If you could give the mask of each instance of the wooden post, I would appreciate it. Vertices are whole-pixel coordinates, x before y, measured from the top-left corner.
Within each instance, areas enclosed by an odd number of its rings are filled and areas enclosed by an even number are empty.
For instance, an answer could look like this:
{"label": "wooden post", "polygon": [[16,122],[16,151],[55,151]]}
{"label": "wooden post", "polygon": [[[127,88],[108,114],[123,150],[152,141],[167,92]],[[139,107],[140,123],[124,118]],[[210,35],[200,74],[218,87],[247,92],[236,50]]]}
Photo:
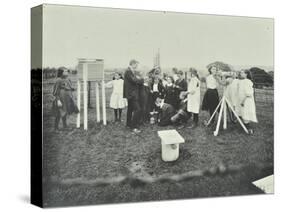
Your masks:
{"label": "wooden post", "polygon": [[105,87],[104,80],[102,80],[102,105],[103,119],[103,124],[106,125],[106,104],[105,91]]}
{"label": "wooden post", "polygon": [[91,81],[88,81],[88,108],[92,108],[91,103]]}
{"label": "wooden post", "polygon": [[100,121],[100,106],[99,91],[99,85],[97,81],[95,84],[96,98],[96,108],[97,120],[98,124]]}
{"label": "wooden post", "polygon": [[81,102],[81,85],[79,79],[77,81],[77,106],[79,110],[79,113],[77,114],[76,127],[79,128],[80,128],[81,118],[80,114]]}
{"label": "wooden post", "polygon": [[84,113],[84,130],[87,130],[88,128],[88,102],[87,104],[88,97],[87,93],[88,93],[87,87],[88,75],[88,66],[85,62],[85,64],[83,64],[83,94],[84,92],[83,96],[84,102],[83,101]]}

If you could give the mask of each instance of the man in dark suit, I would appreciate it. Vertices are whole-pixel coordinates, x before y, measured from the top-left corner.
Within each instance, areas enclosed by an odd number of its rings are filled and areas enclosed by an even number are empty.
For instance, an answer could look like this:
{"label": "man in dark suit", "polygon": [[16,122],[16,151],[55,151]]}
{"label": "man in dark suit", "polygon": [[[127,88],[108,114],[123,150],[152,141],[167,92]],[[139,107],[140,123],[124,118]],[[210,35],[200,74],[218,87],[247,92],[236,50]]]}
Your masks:
{"label": "man in dark suit", "polygon": [[133,129],[133,132],[138,133],[141,131],[138,129],[140,122],[140,120],[141,110],[139,102],[140,101],[139,96],[140,92],[139,91],[141,85],[143,85],[144,81],[141,77],[135,74],[138,65],[138,61],[137,61],[133,59],[133,60],[130,61],[129,66],[126,70],[124,76],[124,96],[128,101],[127,117],[127,121],[126,125],[132,129]]}

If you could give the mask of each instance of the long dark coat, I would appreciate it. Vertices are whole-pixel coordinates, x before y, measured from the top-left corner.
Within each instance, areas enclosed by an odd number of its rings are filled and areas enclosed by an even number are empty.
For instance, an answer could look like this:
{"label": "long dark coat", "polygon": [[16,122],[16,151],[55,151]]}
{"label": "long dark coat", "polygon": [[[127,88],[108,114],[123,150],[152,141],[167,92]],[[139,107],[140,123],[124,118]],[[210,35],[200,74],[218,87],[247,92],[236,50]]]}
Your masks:
{"label": "long dark coat", "polygon": [[178,88],[176,88],[177,104],[176,104],[177,106],[177,110],[180,104],[180,100],[181,101],[179,97],[181,92],[183,91],[187,91],[187,85],[188,87],[186,80],[184,79],[178,79],[177,81],[176,79],[175,86],[178,86]]}
{"label": "long dark coat", "polygon": [[124,93],[124,98],[127,98],[128,100],[134,98],[137,100],[139,99],[139,95],[140,93],[139,91],[140,87],[144,82],[143,78],[140,78],[136,77],[136,76],[130,68],[127,68],[124,74],[124,90],[123,95]]}
{"label": "long dark coat", "polygon": [[152,92],[152,111],[153,109],[157,111],[158,111],[158,109],[156,105],[155,106],[155,102],[157,98],[158,97],[162,99],[164,98],[164,87],[161,80],[160,79],[157,88],[158,86],[158,92],[153,92],[153,84],[154,84],[152,81],[152,85],[151,83],[150,88]]}
{"label": "long dark coat", "polygon": [[153,105],[152,95],[150,89],[150,87],[145,85],[140,85],[140,105],[142,112],[142,122],[148,121],[149,119],[150,112],[152,111],[152,103]]}

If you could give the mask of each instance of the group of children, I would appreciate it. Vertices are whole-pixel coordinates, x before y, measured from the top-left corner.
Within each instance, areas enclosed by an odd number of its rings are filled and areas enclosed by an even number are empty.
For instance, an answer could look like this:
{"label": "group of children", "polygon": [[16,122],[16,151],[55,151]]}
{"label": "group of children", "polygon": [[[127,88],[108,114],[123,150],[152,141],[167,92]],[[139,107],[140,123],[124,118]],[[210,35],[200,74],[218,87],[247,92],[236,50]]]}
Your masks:
{"label": "group of children", "polygon": [[[180,71],[178,72],[177,79],[174,84],[172,83],[171,87],[178,89],[175,93],[172,93],[173,98],[172,102],[169,102],[169,98],[159,99],[156,100],[156,104],[161,110],[159,124],[160,126],[164,126],[172,124],[185,124],[193,115],[193,123],[186,128],[193,128],[198,125],[200,104],[200,80],[196,69],[191,68],[189,71],[190,75],[187,81],[182,77],[182,72]],[[171,113],[167,113],[167,111],[172,111],[171,107],[175,110]],[[176,102],[176,105],[173,105],[173,101]]]}
{"label": "group of children", "polygon": [[[151,118],[155,118],[157,123],[161,126],[165,126],[173,124],[186,124],[190,118],[193,117],[193,123],[186,128],[194,128],[198,126],[200,106],[200,94],[201,82],[196,69],[192,68],[189,71],[189,75],[187,81],[182,71],[173,70],[173,74],[171,76],[164,74],[162,78],[160,74],[156,74],[152,77],[144,77],[143,84],[139,86],[139,103],[141,110],[140,123],[149,122]],[[218,85],[224,85],[224,95],[235,112],[243,121],[250,133],[253,133],[250,122],[257,122],[253,85],[252,81],[247,77],[247,73],[244,71],[239,72],[238,76],[224,76],[218,72],[217,68],[214,66],[208,69],[209,73],[205,80],[207,90],[204,95],[201,109],[208,111],[211,117],[219,103]],[[59,120],[62,119],[64,128],[67,127],[66,119],[68,115],[79,112],[76,105],[74,103],[72,94],[73,88],[70,81],[67,77],[67,70],[62,68],[58,75],[58,79],[54,86],[54,93],[55,99],[53,102],[53,112],[55,116],[55,130],[58,130]],[[121,122],[122,110],[128,105],[127,100],[124,96],[124,81],[121,73],[115,73],[112,81],[106,83],[106,88],[113,88],[110,100],[110,107],[113,108],[116,122]],[[213,118],[211,124],[215,122]]]}
{"label": "group of children", "polygon": [[[181,106],[181,100],[179,97],[181,92],[187,91],[187,83],[183,75],[183,71],[178,71],[176,75],[172,76],[168,76],[166,75],[161,79],[160,75],[154,75],[154,77],[144,77],[144,81],[143,85],[139,85],[139,95],[141,111],[141,123],[149,122],[151,115],[156,113],[160,115],[161,109],[157,103],[158,99],[162,100],[167,104],[171,105],[176,112]],[[126,107],[127,103],[125,98],[124,98],[122,85],[123,86],[124,82],[120,73],[115,73],[114,79],[106,84],[106,88],[113,88],[110,100],[110,107],[113,108],[115,115],[115,121],[121,121],[121,111],[118,118],[116,110],[122,111],[122,109]]]}
{"label": "group of children", "polygon": [[[198,127],[200,106],[201,106],[200,99],[201,82],[196,69],[192,68],[188,71],[189,75],[187,81],[182,71],[173,70],[173,75],[169,76],[164,73],[162,78],[161,75],[155,75],[152,77],[144,77],[144,82],[139,89],[140,94],[141,118],[141,123],[149,122],[152,117],[156,118],[156,122],[161,126],[165,126],[173,124],[180,124],[181,125],[187,123],[190,118],[193,117],[193,122],[186,128],[193,128]],[[239,115],[250,132],[252,132],[252,129],[249,124],[251,122],[257,122],[254,95],[253,85],[252,81],[247,78],[247,74],[243,71],[239,72],[239,76],[231,76],[223,77],[214,66],[208,68],[209,73],[205,80],[207,90],[204,95],[201,109],[209,112],[211,118],[219,103],[219,98],[218,87],[222,84],[225,88],[225,95],[235,112]],[[110,101],[110,107],[114,109],[115,117],[115,121],[120,121],[122,110],[127,104],[126,100],[123,96],[123,81],[121,73],[116,73],[113,81],[107,82],[106,87],[113,87],[113,90]],[[213,118],[211,125],[216,121]]]}

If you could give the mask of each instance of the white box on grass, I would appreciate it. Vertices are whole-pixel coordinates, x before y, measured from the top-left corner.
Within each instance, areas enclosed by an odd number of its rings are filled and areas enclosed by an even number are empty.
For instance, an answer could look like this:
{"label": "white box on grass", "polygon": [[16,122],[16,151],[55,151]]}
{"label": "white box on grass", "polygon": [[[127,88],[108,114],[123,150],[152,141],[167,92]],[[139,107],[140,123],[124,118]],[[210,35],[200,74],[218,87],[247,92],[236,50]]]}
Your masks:
{"label": "white box on grass", "polygon": [[185,142],[184,138],[175,130],[161,130],[163,131],[158,131],[158,134],[161,139],[162,153],[162,160],[166,162],[170,161],[174,161],[178,159],[179,155],[179,144]]}

